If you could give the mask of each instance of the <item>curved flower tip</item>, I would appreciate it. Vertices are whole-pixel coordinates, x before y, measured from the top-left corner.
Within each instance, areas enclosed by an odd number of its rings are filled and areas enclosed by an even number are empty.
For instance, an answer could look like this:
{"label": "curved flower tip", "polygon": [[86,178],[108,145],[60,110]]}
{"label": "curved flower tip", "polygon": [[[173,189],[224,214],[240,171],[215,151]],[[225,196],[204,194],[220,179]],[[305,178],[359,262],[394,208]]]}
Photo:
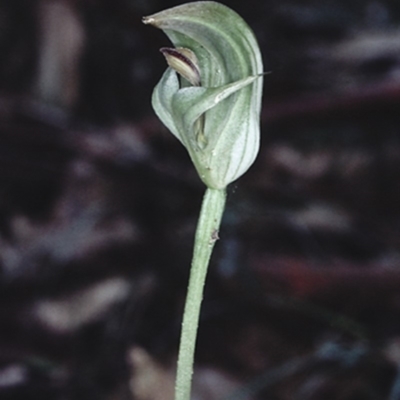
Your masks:
{"label": "curved flower tip", "polygon": [[181,5],[144,18],[143,22],[161,29],[166,33],[176,48],[161,48],[169,66],[154,90],[152,101],[155,112],[172,133],[179,139],[186,148],[202,180],[208,187],[219,189],[223,188],[246,172],[254,161],[259,149],[260,133],[259,123],[262,91],[263,73],[261,54],[253,32],[238,14],[224,5],[209,0]]}
{"label": "curved flower tip", "polygon": [[168,65],[177,72],[191,84],[194,86],[200,86],[200,71],[197,58],[195,54],[190,49],[182,48],[164,48],[166,47],[160,49],[161,52],[165,57]]}

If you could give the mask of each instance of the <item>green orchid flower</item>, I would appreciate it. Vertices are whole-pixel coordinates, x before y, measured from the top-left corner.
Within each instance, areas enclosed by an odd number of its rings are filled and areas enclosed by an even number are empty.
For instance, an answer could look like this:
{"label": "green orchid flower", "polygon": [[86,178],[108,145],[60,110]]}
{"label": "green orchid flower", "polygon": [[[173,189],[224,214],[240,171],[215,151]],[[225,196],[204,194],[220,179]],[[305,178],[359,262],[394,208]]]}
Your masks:
{"label": "green orchid flower", "polygon": [[222,189],[245,173],[254,161],[259,150],[260,140],[259,125],[263,77],[263,69],[260,51],[253,33],[249,27],[239,15],[229,8],[216,2],[206,1],[185,4],[166,10],[143,19],[144,23],[152,25],[163,30],[176,48],[161,48],[169,66],[154,90],[152,100],[154,110],[161,120],[186,148],[200,177],[209,188]]}
{"label": "green orchid flower", "polygon": [[144,18],[143,22],[164,30],[175,47],[165,47],[161,49],[169,67],[154,90],[152,98],[153,108],[161,120],[186,148],[202,180],[207,186],[201,209],[196,231],[189,283],[182,325],[176,381],[175,400],[190,400],[195,346],[204,285],[208,266],[214,245],[217,239],[226,199],[226,187],[247,171],[254,161],[259,150],[260,140],[259,124],[263,77],[261,56],[254,34],[240,16],[227,7],[215,2],[206,1],[185,4]]}

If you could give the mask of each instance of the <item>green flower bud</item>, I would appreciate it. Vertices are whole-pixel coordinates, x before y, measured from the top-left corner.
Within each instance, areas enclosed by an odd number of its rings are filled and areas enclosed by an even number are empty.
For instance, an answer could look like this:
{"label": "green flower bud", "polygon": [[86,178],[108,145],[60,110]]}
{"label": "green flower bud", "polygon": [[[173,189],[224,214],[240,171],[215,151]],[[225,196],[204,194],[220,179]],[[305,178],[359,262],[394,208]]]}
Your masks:
{"label": "green flower bud", "polygon": [[222,189],[245,173],[254,161],[259,149],[260,135],[259,125],[262,90],[262,61],[260,51],[253,32],[239,15],[224,5],[209,0],[181,5],[144,18],[143,22],[162,29],[174,44],[175,48],[161,48],[169,67],[154,90],[152,100],[153,108],[160,119],[167,127],[185,146],[203,182],[210,188]]}

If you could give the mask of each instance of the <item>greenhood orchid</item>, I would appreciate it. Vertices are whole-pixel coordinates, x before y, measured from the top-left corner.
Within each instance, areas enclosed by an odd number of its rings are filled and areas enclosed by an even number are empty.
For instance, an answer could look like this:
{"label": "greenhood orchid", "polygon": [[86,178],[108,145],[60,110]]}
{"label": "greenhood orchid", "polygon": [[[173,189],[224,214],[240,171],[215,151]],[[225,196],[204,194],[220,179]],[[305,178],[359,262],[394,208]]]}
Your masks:
{"label": "greenhood orchid", "polygon": [[176,381],[175,400],[190,400],[195,346],[200,310],[207,270],[214,245],[217,239],[226,199],[226,187],[247,171],[254,161],[259,149],[260,141],[259,125],[263,77],[261,56],[254,34],[240,16],[226,6],[210,1],[184,4],[144,18],[143,21],[163,30],[175,46],[161,49],[169,67],[155,88],[152,97],[153,108],[160,119],[186,148],[200,177],[207,187],[203,201],[196,231],[192,262],[181,333]]}
{"label": "greenhood orchid", "polygon": [[240,16],[229,8],[216,2],[204,1],[181,5],[144,18],[144,23],[152,25],[163,30],[176,48],[161,48],[169,66],[154,90],[152,99],[153,107],[159,118],[186,148],[200,177],[209,188],[222,189],[245,173],[254,161],[259,149],[260,137],[259,125],[261,101],[263,67],[259,47],[252,31]]}

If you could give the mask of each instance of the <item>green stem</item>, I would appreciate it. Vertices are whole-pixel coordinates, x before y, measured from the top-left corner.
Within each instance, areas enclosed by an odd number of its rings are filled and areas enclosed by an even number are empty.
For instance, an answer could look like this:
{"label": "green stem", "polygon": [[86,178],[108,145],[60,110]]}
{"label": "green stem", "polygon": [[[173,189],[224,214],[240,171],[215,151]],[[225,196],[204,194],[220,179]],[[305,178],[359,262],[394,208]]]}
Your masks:
{"label": "green stem", "polygon": [[225,205],[226,197],[226,190],[207,189],[203,199],[202,205],[197,227],[192,261],[187,295],[183,318],[178,360],[177,373],[175,391],[175,400],[190,400],[195,347],[203,291],[209,262],[215,242],[218,238],[218,233]]}

